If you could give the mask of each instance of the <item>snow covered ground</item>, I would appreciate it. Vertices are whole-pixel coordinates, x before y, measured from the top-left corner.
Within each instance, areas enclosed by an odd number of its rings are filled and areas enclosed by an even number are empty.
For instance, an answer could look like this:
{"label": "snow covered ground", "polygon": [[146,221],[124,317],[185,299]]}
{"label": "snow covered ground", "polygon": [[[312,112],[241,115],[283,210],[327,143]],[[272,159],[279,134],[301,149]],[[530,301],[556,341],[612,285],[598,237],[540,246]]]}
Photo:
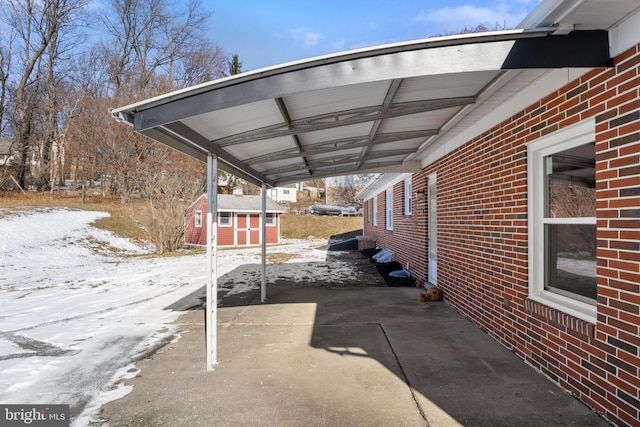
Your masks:
{"label": "snow covered ground", "polygon": [[[70,404],[73,426],[87,426],[104,402],[124,396],[130,390],[118,381],[136,374],[135,362],[168,341],[179,338],[172,323],[181,313],[167,307],[205,285],[206,255],[196,255],[166,258],[143,256],[150,252],[89,224],[107,213],[62,209],[32,208],[28,210],[0,209],[0,404]],[[219,285],[233,294],[260,287],[260,249],[218,250],[218,276],[226,279]],[[268,272],[293,280],[319,279],[318,268],[306,270],[304,265],[317,265],[326,261],[326,252],[316,249],[327,241],[309,239],[292,241],[267,251],[295,254],[290,263],[269,267]],[[334,278],[342,273],[348,274],[350,265],[332,260],[328,271]]]}

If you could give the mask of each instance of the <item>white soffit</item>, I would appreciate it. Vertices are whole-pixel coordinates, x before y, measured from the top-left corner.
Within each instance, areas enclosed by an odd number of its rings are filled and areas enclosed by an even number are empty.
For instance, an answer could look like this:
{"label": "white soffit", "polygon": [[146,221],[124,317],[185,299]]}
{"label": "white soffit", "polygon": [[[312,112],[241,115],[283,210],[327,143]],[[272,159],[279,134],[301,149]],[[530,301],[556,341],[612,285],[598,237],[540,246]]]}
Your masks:
{"label": "white soffit", "polygon": [[332,87],[325,89],[300,93],[295,95],[289,96],[284,99],[286,107],[290,112],[290,116],[292,120],[296,120],[328,113],[336,111],[342,111],[356,109],[364,107],[380,105],[383,101],[389,87],[390,81],[379,81],[369,83],[357,84],[348,86]]}
{"label": "white soffit", "polygon": [[303,146],[313,145],[315,143],[332,141],[346,138],[350,138],[362,136],[367,137],[371,129],[373,122],[365,122],[361,123],[315,131],[310,131],[299,136]]}
{"label": "white soffit", "polygon": [[279,152],[285,150],[297,150],[297,146],[291,135],[278,138],[274,138],[265,143],[265,141],[258,141],[250,143],[234,145],[228,148],[228,152],[236,157],[244,159],[249,165],[253,158]]}
{"label": "white soffit", "polygon": [[435,99],[470,96],[474,96],[486,85],[499,75],[499,71],[481,71],[473,73],[447,74],[443,76],[424,76],[404,79],[395,98],[395,102],[406,102],[415,101],[426,98]]}
{"label": "white soffit", "polygon": [[271,99],[235,107],[227,108],[207,113],[184,119],[183,123],[192,128],[197,132],[203,135],[207,135],[211,139],[217,139],[238,133],[257,127],[263,127],[273,125],[281,122],[282,118],[276,104]]}

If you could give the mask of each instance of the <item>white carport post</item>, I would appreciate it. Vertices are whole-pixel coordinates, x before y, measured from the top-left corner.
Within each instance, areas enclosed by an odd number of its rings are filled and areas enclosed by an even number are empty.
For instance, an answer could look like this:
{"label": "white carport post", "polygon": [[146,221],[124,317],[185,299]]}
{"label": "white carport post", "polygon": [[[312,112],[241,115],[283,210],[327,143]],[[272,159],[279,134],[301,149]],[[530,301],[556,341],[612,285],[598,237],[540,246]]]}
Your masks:
{"label": "white carport post", "polygon": [[261,302],[266,302],[266,235],[266,203],[267,199],[266,190],[266,185],[263,181],[262,186],[262,202],[261,225],[261,241],[262,259],[261,274]]}
{"label": "white carport post", "polygon": [[206,367],[207,371],[212,371],[215,364],[217,364],[217,203],[217,178],[218,172],[217,157],[209,153],[207,164],[207,281],[206,304],[205,330],[206,338]]}

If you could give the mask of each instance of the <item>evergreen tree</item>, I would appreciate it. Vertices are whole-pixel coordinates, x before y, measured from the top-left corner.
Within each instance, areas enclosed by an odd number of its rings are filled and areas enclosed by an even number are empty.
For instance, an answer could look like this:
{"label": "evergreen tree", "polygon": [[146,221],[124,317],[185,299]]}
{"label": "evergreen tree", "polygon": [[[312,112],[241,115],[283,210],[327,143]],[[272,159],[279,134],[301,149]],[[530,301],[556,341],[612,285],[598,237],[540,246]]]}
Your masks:
{"label": "evergreen tree", "polygon": [[242,73],[242,62],[239,61],[239,58],[237,54],[232,55],[232,60],[228,61],[229,71],[229,75],[234,75]]}

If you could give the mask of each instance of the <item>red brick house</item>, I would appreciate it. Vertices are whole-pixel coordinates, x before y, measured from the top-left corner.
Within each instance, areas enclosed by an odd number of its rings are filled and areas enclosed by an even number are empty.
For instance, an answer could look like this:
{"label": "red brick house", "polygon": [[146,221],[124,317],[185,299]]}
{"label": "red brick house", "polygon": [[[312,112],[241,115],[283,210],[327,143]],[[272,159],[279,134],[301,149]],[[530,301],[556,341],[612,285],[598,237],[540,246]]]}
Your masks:
{"label": "red brick house", "polygon": [[533,82],[514,99],[496,99],[495,108],[469,122],[465,130],[447,140],[434,141],[422,161],[422,169],[419,173],[388,174],[371,183],[358,195],[364,202],[364,235],[375,237],[378,247],[392,249],[396,258],[416,277],[442,288],[447,302],[520,357],[617,425],[640,425],[640,43],[640,11],[609,28],[613,67],[565,71],[553,71]]}
{"label": "red brick house", "polygon": [[[218,234],[218,247],[253,246],[260,245],[262,236],[260,223],[261,209],[261,196],[254,196],[238,194],[232,195],[218,195],[218,214],[217,218]],[[206,222],[207,210],[207,197],[204,193],[188,207],[185,217],[185,244],[206,246],[207,226]],[[266,216],[266,244],[280,244],[280,215],[285,210],[271,199],[267,199]]]}
{"label": "red brick house", "polygon": [[219,165],[257,185],[274,186],[337,175],[384,173],[359,194],[364,203],[363,230],[381,247],[392,249],[396,259],[414,276],[441,288],[449,304],[509,349],[617,425],[640,425],[640,3],[636,0],[543,0],[516,30],[433,38],[344,52],[234,76],[113,110],[113,116],[139,132],[208,163],[211,178]]}

